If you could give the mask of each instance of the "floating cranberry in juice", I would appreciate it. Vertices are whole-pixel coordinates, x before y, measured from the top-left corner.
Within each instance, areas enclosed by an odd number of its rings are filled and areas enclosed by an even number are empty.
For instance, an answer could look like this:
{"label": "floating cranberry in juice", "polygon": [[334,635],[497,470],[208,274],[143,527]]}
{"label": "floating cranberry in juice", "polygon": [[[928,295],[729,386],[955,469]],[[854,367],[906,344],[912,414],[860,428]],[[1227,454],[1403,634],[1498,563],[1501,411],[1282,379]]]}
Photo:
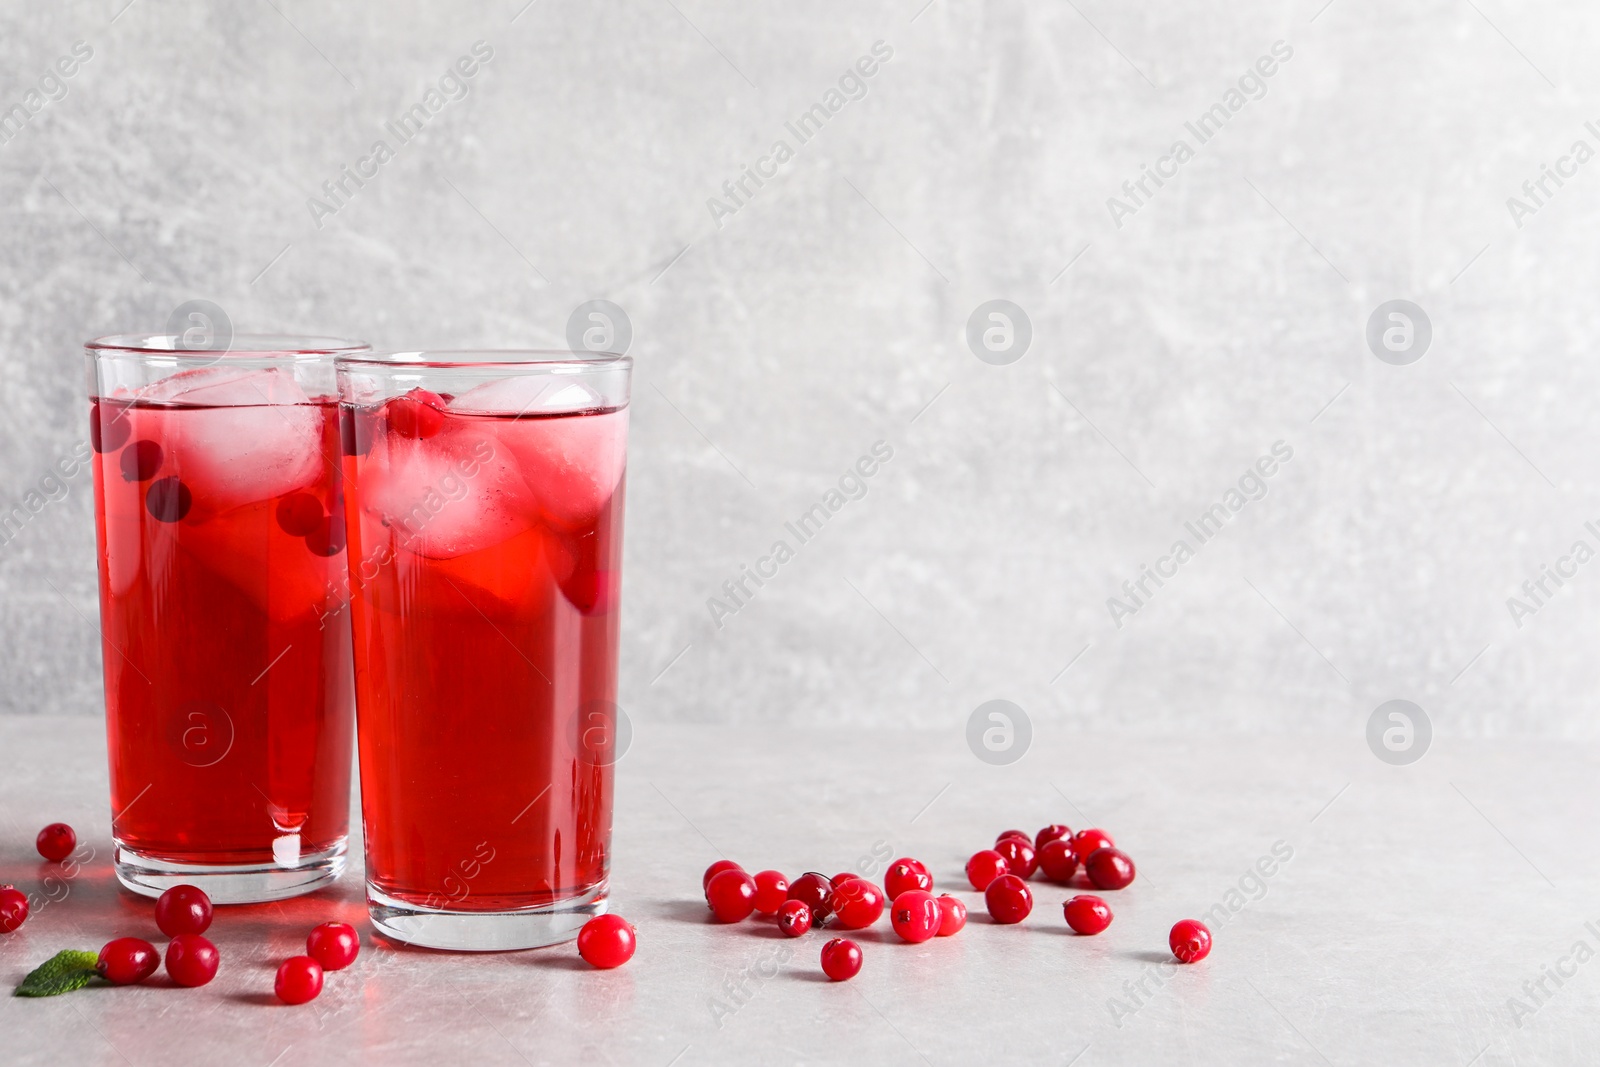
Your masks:
{"label": "floating cranberry in juice", "polygon": [[167,338],[111,338],[91,343],[90,442],[92,446],[115,868],[123,885],[151,897],[180,882],[200,886],[218,903],[273,899],[310,891],[336,878],[344,865],[354,710],[348,621],[337,407],[332,398],[332,347],[311,350],[292,338],[238,338],[247,350],[189,353]]}
{"label": "floating cranberry in juice", "polygon": [[618,721],[616,690],[628,361],[620,357],[423,353],[421,366],[386,364],[383,358],[341,360],[342,422],[369,905],[379,930],[415,944],[463,950],[529,947],[569,939],[605,904]]}

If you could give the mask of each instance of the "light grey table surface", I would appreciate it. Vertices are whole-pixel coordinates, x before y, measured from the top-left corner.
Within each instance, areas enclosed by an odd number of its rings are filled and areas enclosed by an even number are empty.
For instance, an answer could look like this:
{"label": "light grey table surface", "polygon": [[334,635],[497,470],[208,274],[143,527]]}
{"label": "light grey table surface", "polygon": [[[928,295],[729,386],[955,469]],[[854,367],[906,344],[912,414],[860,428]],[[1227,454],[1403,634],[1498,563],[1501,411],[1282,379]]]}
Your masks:
{"label": "light grey table surface", "polygon": [[[1594,746],[1540,741],[1460,742],[1438,737],[1422,762],[1400,769],[1377,762],[1359,737],[1229,737],[1039,736],[1023,761],[1003,769],[977,763],[958,734],[636,725],[635,742],[619,765],[613,905],[638,926],[641,947],[630,965],[607,974],[587,968],[571,947],[471,957],[392,947],[365,928],[358,861],[334,891],[281,904],[221,909],[211,931],[224,962],[209,987],[94,988],[44,1001],[0,996],[0,1061],[15,1064],[595,1063],[599,1064],[796,1063],[1433,1063],[1453,1065],[1592,1061],[1600,1034],[1600,965],[1587,965],[1600,940]],[[0,878],[34,890],[51,870],[32,852],[33,833],[49,820],[69,820],[99,857],[15,934],[0,937],[0,979],[10,984],[61,947],[95,948],[116,934],[158,938],[148,903],[119,892],[110,871],[103,735],[94,718],[0,719]],[[747,866],[832,872],[892,853],[918,856],[975,911],[964,933],[918,946],[900,944],[886,925],[859,934],[866,966],[850,984],[827,984],[818,968],[819,934],[788,942],[766,923],[715,926],[706,917],[698,875],[719,851]],[[1059,904],[1071,890],[1037,884],[1035,914],[1021,927],[993,926],[960,875],[965,857],[1004,828],[1060,821],[1106,827],[1140,863],[1140,880],[1109,898],[1117,916],[1106,935],[1080,939],[1065,931]],[[362,924],[363,955],[308,1007],[281,1007],[271,996],[273,970],[315,923],[335,917]],[[1161,966],[1170,923],[1234,904],[1207,962],[1178,970]],[[1258,884],[1248,874],[1275,846],[1293,856]]]}

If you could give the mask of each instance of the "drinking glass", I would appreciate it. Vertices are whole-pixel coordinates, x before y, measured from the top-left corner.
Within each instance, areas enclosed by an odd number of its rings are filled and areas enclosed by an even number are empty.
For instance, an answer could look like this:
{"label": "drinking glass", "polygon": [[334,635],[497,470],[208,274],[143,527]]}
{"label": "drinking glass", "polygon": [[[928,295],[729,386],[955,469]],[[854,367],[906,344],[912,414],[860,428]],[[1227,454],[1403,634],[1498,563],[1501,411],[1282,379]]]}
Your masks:
{"label": "drinking glass", "polygon": [[337,878],[345,863],[354,711],[340,473],[333,356],[368,350],[361,342],[305,337],[235,336],[226,351],[190,348],[183,335],[103,337],[86,345],[115,871],[123,886],[150,897],[182,882],[202,887],[218,904],[279,899],[315,890]]}
{"label": "drinking glass", "polygon": [[526,949],[570,939],[588,918],[605,911],[618,717],[616,694],[621,550],[630,360],[620,355],[528,351],[458,351],[346,356],[338,360],[369,913],[380,932],[419,946],[460,950]]}

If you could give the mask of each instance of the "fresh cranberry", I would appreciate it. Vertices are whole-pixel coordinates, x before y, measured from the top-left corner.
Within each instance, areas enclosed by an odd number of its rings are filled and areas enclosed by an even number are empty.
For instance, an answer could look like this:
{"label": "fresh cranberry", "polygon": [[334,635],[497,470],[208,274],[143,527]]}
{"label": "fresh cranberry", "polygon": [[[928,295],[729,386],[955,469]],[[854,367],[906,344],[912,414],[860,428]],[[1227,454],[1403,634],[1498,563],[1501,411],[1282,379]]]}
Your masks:
{"label": "fresh cranberry", "polygon": [[984,891],[997,878],[1009,872],[1006,860],[1000,853],[994,850],[983,850],[974,854],[966,864],[966,873],[972,887],[979,891]]}
{"label": "fresh cranberry", "polygon": [[135,442],[122,452],[120,459],[121,474],[126,482],[141,482],[149,480],[160,469],[164,456],[164,451],[157,442],[144,439]]}
{"label": "fresh cranberry", "polygon": [[29,915],[30,907],[25,894],[9,885],[0,886],[0,933],[11,933],[22,925]]}
{"label": "fresh cranberry", "polygon": [[891,863],[885,874],[884,889],[890,900],[897,900],[902,893],[913,890],[927,891],[933,887],[933,881],[925,866],[919,861],[909,858],[900,858]]}
{"label": "fresh cranberry", "polygon": [[1026,918],[1031,911],[1033,904],[1032,894],[1027,885],[1021,878],[1013,874],[1004,874],[992,881],[985,891],[985,904],[992,918],[999,924],[1016,924]]}
{"label": "fresh cranberry", "polygon": [[349,966],[357,957],[360,945],[358,933],[350,924],[339,922],[326,922],[314,928],[307,937],[307,953],[326,971],[337,971]]}
{"label": "fresh cranberry", "polygon": [[891,926],[900,937],[909,943],[920,943],[936,936],[941,925],[941,911],[936,899],[931,893],[921,889],[910,889],[896,897],[890,910]]}
{"label": "fresh cranberry", "polygon": [[160,963],[161,956],[150,942],[135,937],[121,937],[108,942],[100,951],[95,968],[100,976],[117,985],[135,984],[141,982],[155,972]]}
{"label": "fresh cranberry", "polygon": [[148,513],[158,521],[168,523],[180,522],[189,513],[193,501],[190,489],[176,476],[168,476],[152,481],[146,492],[145,503]]}
{"label": "fresh cranberry", "polygon": [[590,919],[580,930],[576,944],[581,958],[596,968],[607,969],[618,967],[632,958],[636,948],[636,929],[619,915],[605,914]]}
{"label": "fresh cranberry", "polygon": [[1070,840],[1073,832],[1065,824],[1051,824],[1038,831],[1033,840],[1035,851],[1042,851],[1045,845],[1052,841],[1062,839]]}
{"label": "fresh cranberry", "polygon": [[213,943],[200,934],[180,934],[171,939],[166,950],[165,963],[168,974],[177,985],[188,987],[198,987],[206,984],[214,978],[219,965],[219,954]]}
{"label": "fresh cranberry", "polygon": [[728,870],[744,870],[739,864],[731,860],[723,859],[714,862],[704,871],[702,882],[703,890],[709,887],[709,883],[716,875]]}
{"label": "fresh cranberry", "polygon": [[281,498],[275,510],[276,521],[280,528],[289,535],[303,537],[313,532],[322,524],[325,513],[321,501],[315,496],[306,492],[296,492]]}
{"label": "fresh cranberry", "polygon": [[835,874],[829,880],[831,885],[836,888],[845,882],[861,876],[853,872],[846,871]]}
{"label": "fresh cranberry", "polygon": [[755,903],[755,910],[765,916],[775,915],[779,907],[788,899],[789,885],[787,880],[781,872],[774,870],[766,870],[757,873],[753,878],[756,890]]}
{"label": "fresh cranberry", "polygon": [[1104,847],[1093,852],[1084,864],[1085,871],[1090,881],[1096,888],[1104,890],[1120,890],[1132,883],[1136,875],[1135,865],[1129,856],[1114,847]]}
{"label": "fresh cranberry", "polygon": [[1174,955],[1183,964],[1197,962],[1208,956],[1212,946],[1212,935],[1208,928],[1198,920],[1184,919],[1173,925],[1169,935],[1169,945]]}
{"label": "fresh cranberry", "polygon": [[1103,847],[1113,847],[1114,843],[1111,837],[1103,831],[1098,829],[1084,829],[1074,834],[1072,838],[1074,850],[1081,865],[1093,852]]}
{"label": "fresh cranberry", "polygon": [[322,990],[324,974],[321,965],[309,956],[296,956],[285,960],[278,969],[275,980],[274,991],[279,1000],[290,1005],[302,1004],[316,998]]}
{"label": "fresh cranberry", "polygon": [[862,878],[853,877],[835,886],[834,903],[836,910],[836,922],[839,927],[850,930],[864,929],[873,925],[884,914],[886,898],[884,891],[875,884]]}
{"label": "fresh cranberry", "polygon": [[827,977],[834,981],[847,981],[861,971],[863,957],[860,948],[854,941],[838,938],[826,942],[821,951],[821,966]]}
{"label": "fresh cranberry", "polygon": [[93,450],[98,453],[114,452],[126,442],[131,434],[131,426],[126,417],[126,405],[110,402],[93,401],[91,405],[90,438]]}
{"label": "fresh cranberry", "polygon": [[58,862],[67,858],[75,849],[77,841],[74,830],[66,823],[53,823],[41,829],[36,839],[36,848],[40,855],[49,861]]}
{"label": "fresh cranberry", "polygon": [[1036,853],[1030,839],[1023,837],[1010,837],[999,842],[995,849],[1006,861],[1008,872],[1024,879],[1031,877],[1037,866]]}
{"label": "fresh cranberry", "polygon": [[329,514],[305,539],[308,548],[315,554],[326,557],[333,556],[344,550],[347,541],[345,519],[341,509]]}
{"label": "fresh cranberry", "polygon": [[392,398],[384,405],[386,418],[389,426],[396,434],[409,439],[427,439],[435,436],[443,429],[445,418],[443,410],[447,402],[437,394],[420,388],[414,388],[404,395]]}
{"label": "fresh cranberry", "polygon": [[1065,838],[1059,838],[1047,842],[1037,855],[1038,871],[1051,882],[1064,885],[1068,884],[1078,869],[1079,863],[1071,841]]}
{"label": "fresh cranberry", "polygon": [[1019,838],[1032,843],[1033,838],[1024,831],[1016,829],[1004,830],[995,840],[995,845],[998,849],[999,844],[1009,838]]}
{"label": "fresh cranberry", "polygon": [[801,936],[810,930],[812,925],[812,915],[810,907],[801,900],[791,898],[781,905],[776,915],[778,927],[782,933],[791,938]]}
{"label": "fresh cranberry", "polygon": [[803,901],[810,910],[813,925],[819,928],[826,926],[834,916],[836,905],[834,896],[835,891],[829,879],[819,873],[809,872],[792,882],[789,889],[789,899]]}
{"label": "fresh cranberry", "polygon": [[155,905],[155,919],[160,930],[169,937],[185,934],[202,934],[210,926],[213,916],[213,908],[209,897],[199,888],[186,884],[171,887],[161,894]]}
{"label": "fresh cranberry", "polygon": [[723,923],[736,923],[748,918],[755,909],[756,884],[748,874],[741,870],[722,871],[713,878],[707,887],[706,894],[708,904],[716,920]]}
{"label": "fresh cranberry", "polygon": [[1077,895],[1064,902],[1063,908],[1065,920],[1071,929],[1080,935],[1094,935],[1103,932],[1111,923],[1113,916],[1109,907],[1101,897],[1091,895]]}
{"label": "fresh cranberry", "polygon": [[940,920],[937,935],[943,937],[951,936],[965,927],[967,916],[967,908],[963,901],[949,894],[942,894],[936,900],[940,913]]}

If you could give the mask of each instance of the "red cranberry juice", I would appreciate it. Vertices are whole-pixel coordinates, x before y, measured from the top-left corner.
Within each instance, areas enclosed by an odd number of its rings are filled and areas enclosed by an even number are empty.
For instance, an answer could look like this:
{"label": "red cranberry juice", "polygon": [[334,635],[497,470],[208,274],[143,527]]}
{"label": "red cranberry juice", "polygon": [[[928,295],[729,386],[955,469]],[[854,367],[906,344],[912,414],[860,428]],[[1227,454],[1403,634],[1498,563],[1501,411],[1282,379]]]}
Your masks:
{"label": "red cranberry juice", "polygon": [[[286,865],[341,844],[347,832],[353,717],[353,676],[348,631],[342,616],[345,563],[336,406],[311,402],[245,406],[103,398],[90,404],[114,837],[127,849],[171,863]],[[294,388],[265,372],[258,383],[229,368],[208,368],[168,378],[164,392],[200,400],[211,387]]]}
{"label": "red cranberry juice", "polygon": [[407,904],[466,911],[535,908],[585,893],[606,878],[612,807],[626,410],[518,417],[418,408],[403,396],[378,407],[344,408],[344,434],[362,789],[368,881],[376,890]]}

